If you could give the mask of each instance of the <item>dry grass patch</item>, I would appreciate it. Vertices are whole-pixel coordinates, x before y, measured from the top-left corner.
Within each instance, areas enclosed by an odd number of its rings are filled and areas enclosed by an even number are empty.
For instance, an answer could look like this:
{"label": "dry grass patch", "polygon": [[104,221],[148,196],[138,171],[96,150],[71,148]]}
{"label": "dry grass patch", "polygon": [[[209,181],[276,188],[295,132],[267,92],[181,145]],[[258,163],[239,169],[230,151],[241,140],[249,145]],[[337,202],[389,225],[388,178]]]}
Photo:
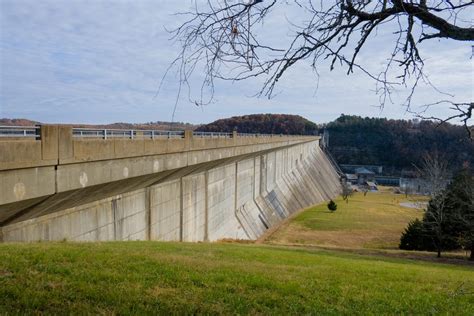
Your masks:
{"label": "dry grass patch", "polygon": [[284,224],[272,234],[266,238],[266,242],[277,244],[299,244],[349,248],[379,248],[394,249],[398,247],[399,239],[401,234],[409,221],[422,216],[422,210],[403,206],[399,203],[412,203],[417,200],[424,200],[420,198],[394,194],[387,190],[375,193],[370,192],[366,195],[357,192],[347,203],[340,198],[336,200],[338,207],[337,211],[332,213],[327,210],[326,203],[310,208],[301,213],[291,221]]}

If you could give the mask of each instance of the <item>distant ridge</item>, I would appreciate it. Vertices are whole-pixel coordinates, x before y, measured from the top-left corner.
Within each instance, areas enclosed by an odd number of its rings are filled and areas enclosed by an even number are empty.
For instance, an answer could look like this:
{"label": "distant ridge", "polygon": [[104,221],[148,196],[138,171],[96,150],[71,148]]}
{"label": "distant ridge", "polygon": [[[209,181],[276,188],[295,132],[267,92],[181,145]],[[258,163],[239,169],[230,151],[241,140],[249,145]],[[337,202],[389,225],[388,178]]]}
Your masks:
{"label": "distant ridge", "polygon": [[[157,122],[139,123],[135,124],[129,123],[123,123],[121,122],[109,124],[68,124],[77,127],[89,128],[112,129],[144,129],[167,130],[171,129],[174,130],[194,130],[201,125],[189,124],[191,123],[176,122],[172,123],[163,121],[155,121]],[[37,125],[42,123],[39,122],[26,119],[12,119],[2,118],[0,121],[0,126],[32,126]]]}
{"label": "distant ridge", "polygon": [[39,122],[34,121],[26,119],[11,119],[4,118],[0,119],[0,126],[33,126],[37,124],[39,124]]}

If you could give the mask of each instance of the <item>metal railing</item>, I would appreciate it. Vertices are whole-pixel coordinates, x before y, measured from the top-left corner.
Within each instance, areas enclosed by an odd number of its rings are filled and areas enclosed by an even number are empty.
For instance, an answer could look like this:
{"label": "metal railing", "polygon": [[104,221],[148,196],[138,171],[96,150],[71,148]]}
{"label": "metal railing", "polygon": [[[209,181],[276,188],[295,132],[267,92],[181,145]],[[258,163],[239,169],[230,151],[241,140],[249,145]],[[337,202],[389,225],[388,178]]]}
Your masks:
{"label": "metal railing", "polygon": [[210,138],[232,138],[233,133],[217,132],[205,132],[193,131],[193,137]]}
{"label": "metal railing", "polygon": [[296,135],[278,134],[267,134],[249,133],[237,133],[237,136],[240,137],[282,137],[305,136],[303,135]]}
{"label": "metal railing", "polygon": [[141,138],[148,138],[152,139],[159,138],[184,138],[184,131],[175,131],[153,130],[134,130],[112,129],[101,129],[79,128],[73,128],[73,137],[78,138],[100,138],[104,139],[113,138],[126,138],[130,139]]}
{"label": "metal railing", "polygon": [[[137,139],[135,138],[144,139],[185,138],[185,131],[148,130],[120,129],[105,129],[83,128],[72,128],[73,138],[94,138],[105,139],[114,138]],[[0,138],[29,138],[40,139],[40,126],[0,126]],[[234,133],[222,132],[205,132],[193,131],[192,136],[198,138],[232,138]],[[237,137],[297,137],[302,135],[268,134],[248,133],[237,133]]]}
{"label": "metal railing", "polygon": [[39,132],[40,128],[39,126],[0,126],[0,138],[33,138],[35,139],[40,138]]}

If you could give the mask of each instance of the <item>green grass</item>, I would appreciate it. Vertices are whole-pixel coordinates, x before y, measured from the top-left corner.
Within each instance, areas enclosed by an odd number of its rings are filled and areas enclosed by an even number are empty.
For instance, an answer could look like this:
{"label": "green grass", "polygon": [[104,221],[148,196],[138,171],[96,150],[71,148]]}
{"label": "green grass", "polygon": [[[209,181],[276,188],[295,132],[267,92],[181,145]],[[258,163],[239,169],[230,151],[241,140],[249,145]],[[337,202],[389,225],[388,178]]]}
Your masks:
{"label": "green grass", "polygon": [[[401,232],[408,221],[421,215],[421,211],[399,206],[405,197],[384,193],[364,195],[356,194],[348,204],[339,199],[337,212],[329,214],[325,204],[311,208],[301,213],[270,236],[266,241],[275,244],[298,244],[298,247],[264,244],[128,242],[93,243],[66,243],[0,244],[0,314],[216,314],[277,314],[281,315],[320,314],[338,315],[369,314],[429,314],[474,315],[474,270],[472,266],[445,264],[384,255],[385,249],[378,252],[361,248],[395,248]],[[354,249],[354,253],[308,247],[310,245],[327,245]]]}
{"label": "green grass", "polygon": [[433,314],[474,315],[474,271],[470,267],[360,255],[341,252],[246,244],[200,244],[143,242],[112,242],[108,243],[64,243],[0,244],[0,314],[34,313],[79,314],[181,314],[185,313],[256,314],[388,314]]}
{"label": "green grass", "polygon": [[361,193],[357,193],[349,199],[348,203],[339,198],[334,201],[339,205],[335,212],[328,211],[326,203],[310,208],[301,213],[290,222],[282,227],[267,239],[272,243],[295,244],[307,244],[351,248],[398,248],[400,236],[409,221],[422,216],[421,210],[399,206],[400,203],[409,201],[402,195],[396,195],[386,191],[375,193],[370,192],[365,196]]}
{"label": "green grass", "polygon": [[295,218],[295,222],[300,223],[311,229],[320,230],[336,230],[386,228],[397,227],[401,225],[405,225],[408,221],[422,214],[421,210],[400,206],[400,203],[408,201],[403,195],[398,195],[387,192],[370,192],[365,196],[361,193],[356,193],[349,198],[348,202],[344,201],[340,198],[335,200],[338,206],[337,211],[333,213],[329,212],[325,203],[314,207],[300,214]]}

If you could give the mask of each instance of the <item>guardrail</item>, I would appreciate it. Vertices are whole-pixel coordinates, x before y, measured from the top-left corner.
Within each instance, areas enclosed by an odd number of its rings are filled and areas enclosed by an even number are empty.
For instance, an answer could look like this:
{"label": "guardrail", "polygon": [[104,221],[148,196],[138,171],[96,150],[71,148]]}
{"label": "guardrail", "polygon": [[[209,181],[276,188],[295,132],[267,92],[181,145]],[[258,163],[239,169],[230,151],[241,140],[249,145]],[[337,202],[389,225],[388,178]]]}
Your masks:
{"label": "guardrail", "polygon": [[[72,128],[72,133],[74,138],[92,138],[107,139],[112,138],[141,139],[145,138],[150,139],[161,138],[185,138],[185,131],[148,130],[106,129],[80,128]],[[41,126],[0,126],[0,138],[29,138],[40,139],[40,132]],[[234,133],[220,132],[207,132],[193,131],[191,136],[198,138],[230,138],[234,137]],[[236,133],[236,137],[297,137],[302,135],[268,134],[248,133]]]}
{"label": "guardrail", "polygon": [[210,138],[232,138],[233,134],[234,133],[216,132],[205,132],[193,131],[193,137]]}
{"label": "guardrail", "polygon": [[38,126],[0,126],[0,138],[32,138],[37,139],[41,138],[39,133],[40,127]]}
{"label": "guardrail", "polygon": [[283,136],[287,137],[298,136],[303,136],[301,135],[295,135],[277,134],[267,134],[249,133],[237,133],[237,136],[240,137],[283,137]]}
{"label": "guardrail", "polygon": [[78,128],[73,128],[73,137],[78,138],[100,138],[104,139],[113,138],[127,138],[131,139],[140,138],[148,138],[152,139],[159,138],[184,138],[184,131],[175,131],[153,130],[133,130],[111,129],[100,129]]}

